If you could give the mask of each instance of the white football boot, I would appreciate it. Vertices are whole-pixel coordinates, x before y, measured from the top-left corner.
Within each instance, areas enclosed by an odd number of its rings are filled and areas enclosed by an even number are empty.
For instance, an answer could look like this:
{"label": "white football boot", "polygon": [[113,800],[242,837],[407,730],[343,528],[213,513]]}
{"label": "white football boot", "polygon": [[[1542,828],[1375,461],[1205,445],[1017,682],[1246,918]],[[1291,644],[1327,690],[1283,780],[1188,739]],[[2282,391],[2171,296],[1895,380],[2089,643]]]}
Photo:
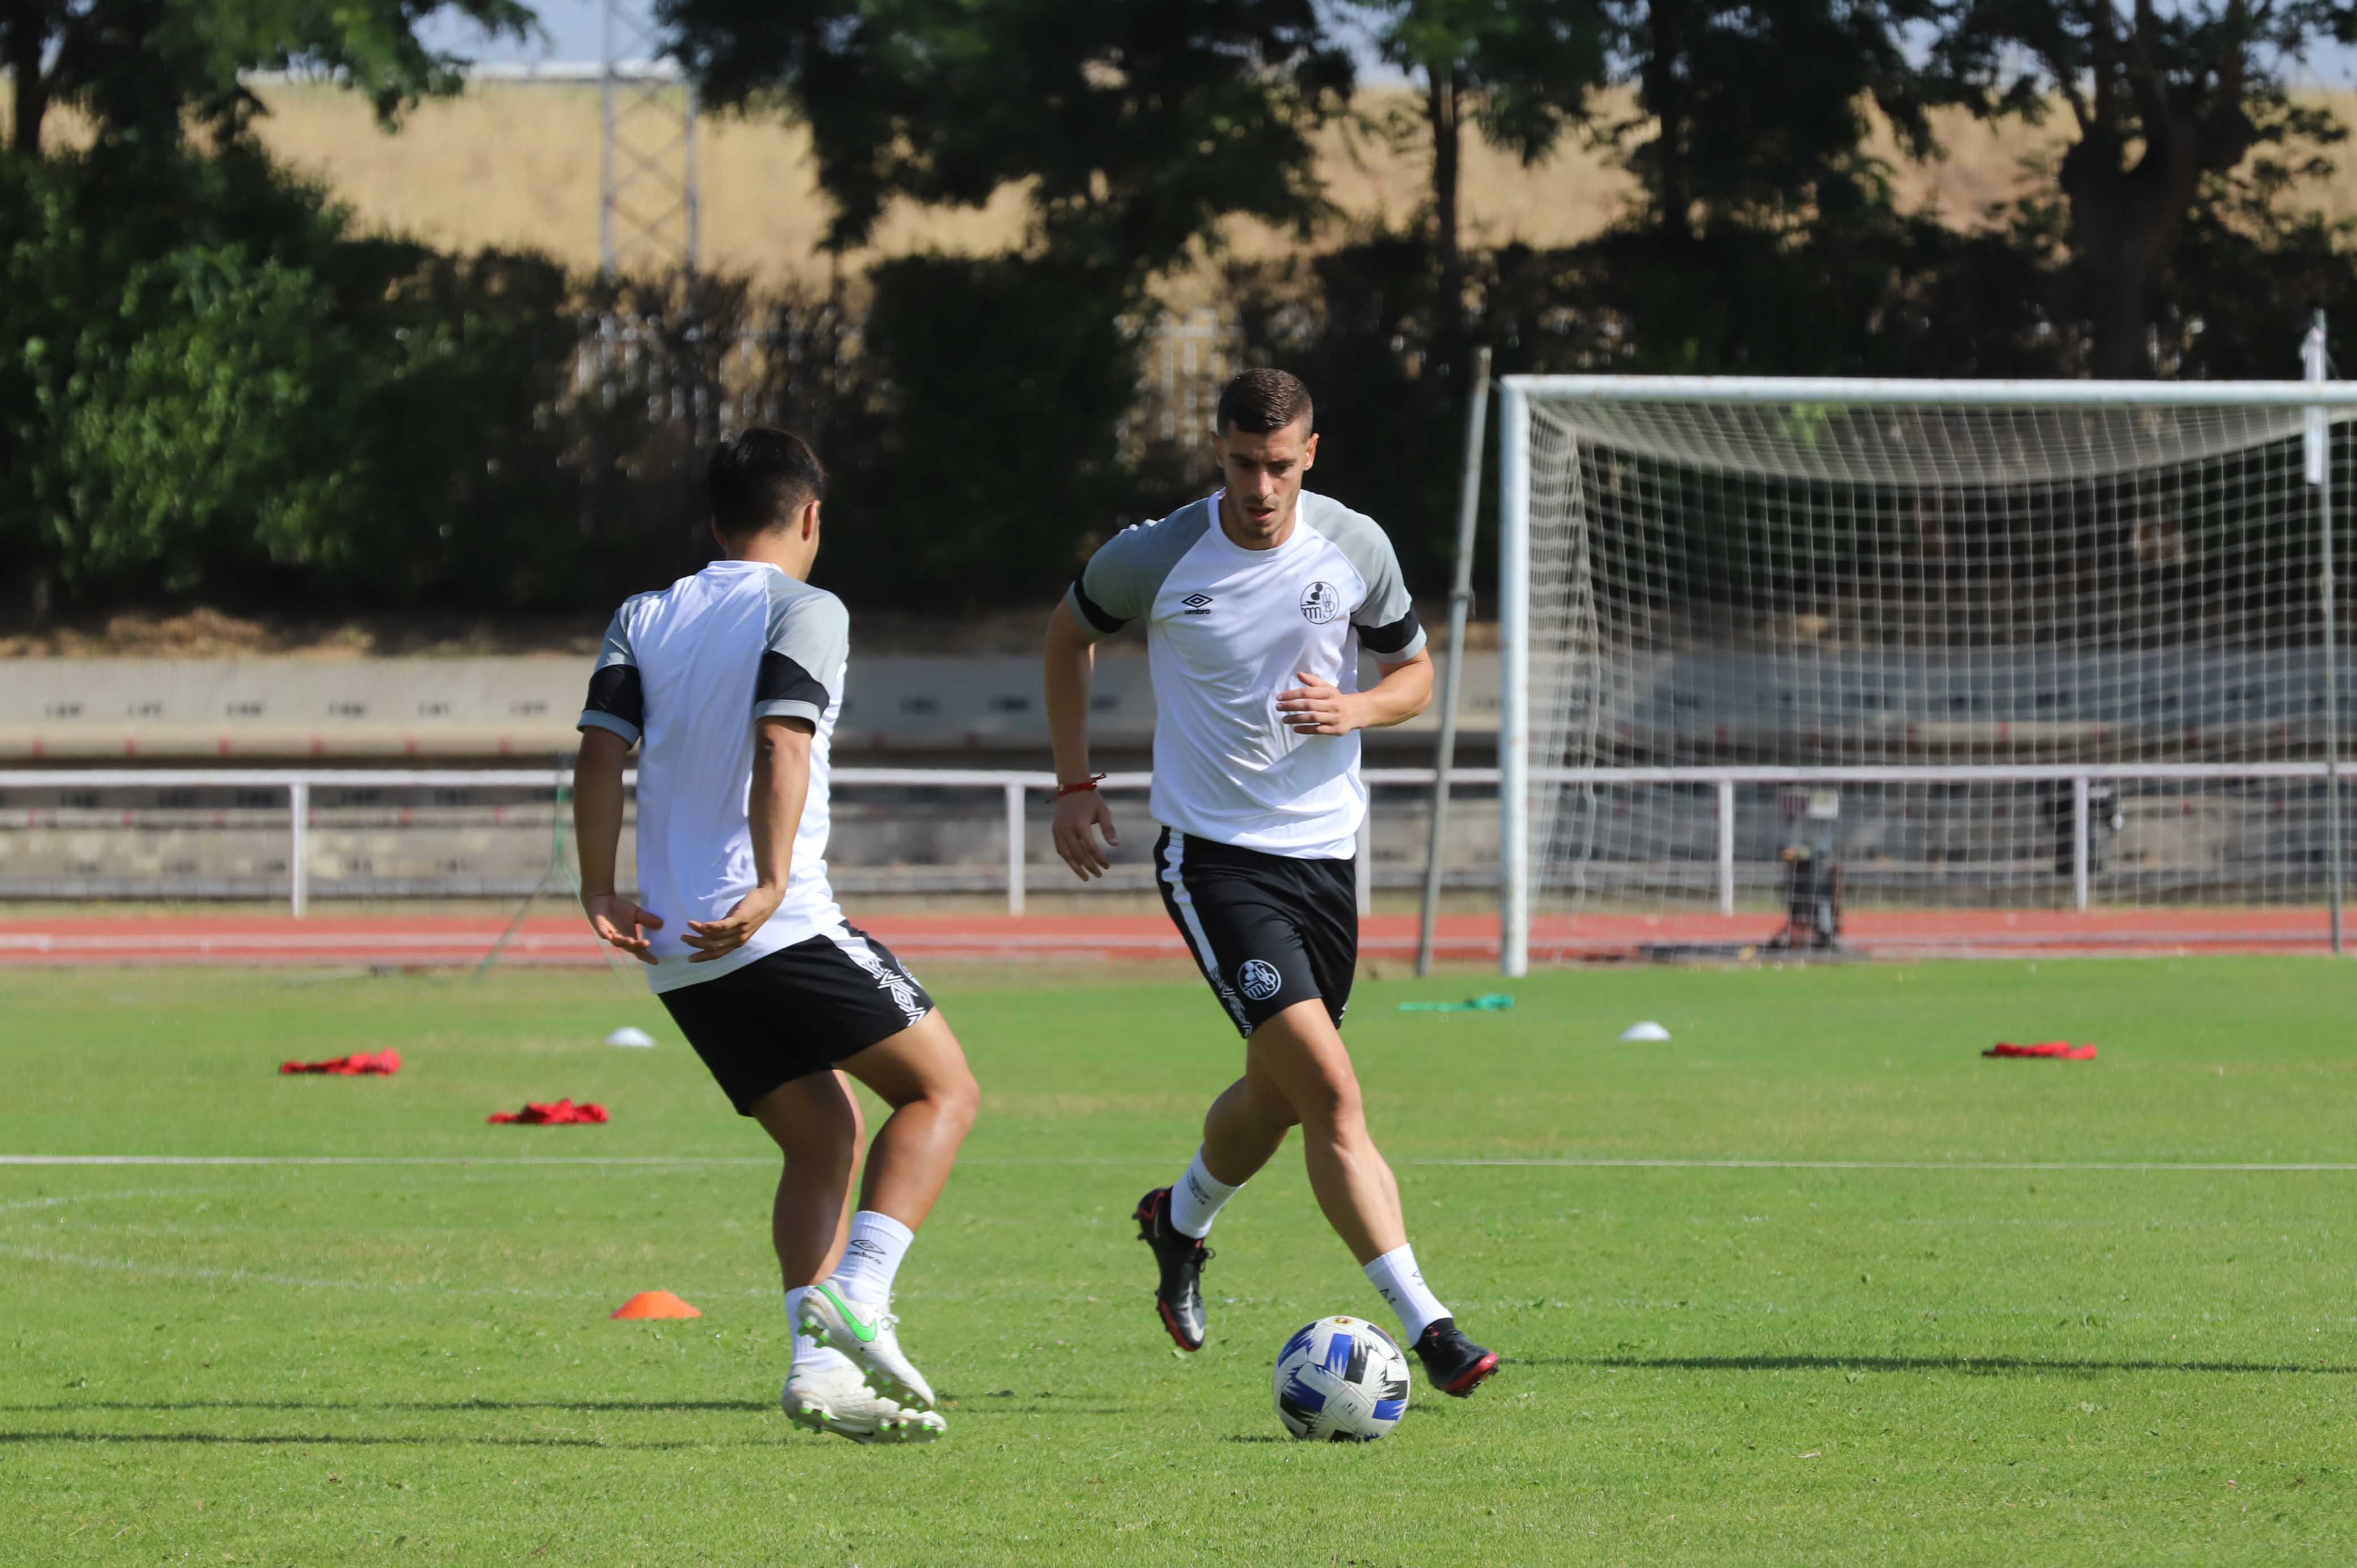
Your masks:
{"label": "white football boot", "polygon": [[839,1363],[818,1369],[795,1368],[782,1387],[781,1405],[788,1417],[798,1426],[841,1435],[864,1444],[931,1443],[946,1434],[945,1419],[934,1412],[912,1410],[871,1390],[858,1367]]}
{"label": "white football boot", "polygon": [[849,1301],[823,1282],[809,1289],[802,1298],[800,1331],[822,1345],[830,1347],[851,1358],[865,1369],[875,1391],[902,1403],[931,1411],[937,1401],[928,1382],[902,1353],[897,1342],[897,1317],[884,1307],[869,1307]]}

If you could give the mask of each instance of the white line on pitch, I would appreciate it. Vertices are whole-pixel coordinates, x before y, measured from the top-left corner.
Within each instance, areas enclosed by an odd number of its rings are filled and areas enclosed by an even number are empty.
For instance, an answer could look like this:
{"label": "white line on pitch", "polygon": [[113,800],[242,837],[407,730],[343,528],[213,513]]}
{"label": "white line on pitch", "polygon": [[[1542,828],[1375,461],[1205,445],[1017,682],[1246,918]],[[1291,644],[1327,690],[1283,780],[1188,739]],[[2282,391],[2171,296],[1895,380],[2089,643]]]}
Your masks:
{"label": "white line on pitch", "polygon": [[145,1261],[58,1252],[44,1249],[0,1244],[0,1256],[59,1266],[166,1278],[185,1282],[267,1284],[304,1289],[330,1289],[396,1293],[430,1292],[434,1294],[576,1299],[597,1294],[587,1290],[553,1290],[522,1286],[498,1287],[443,1283],[436,1282],[383,1282],[311,1278],[248,1270],[178,1266]]}
{"label": "white line on pitch", "polygon": [[[1986,1161],[1824,1160],[1717,1158],[1445,1157],[1398,1160],[1394,1163],[1421,1167],[1609,1169],[1980,1172],[2357,1173],[2357,1163],[2330,1162]],[[775,1158],[757,1156],[460,1156],[40,1155],[0,1154],[0,1166],[185,1166],[532,1167],[771,1166]],[[981,1167],[1075,1166],[1136,1166],[1161,1164],[1159,1157],[984,1157],[961,1160],[960,1165]]]}
{"label": "white line on pitch", "polygon": [[58,1195],[0,1203],[0,1213],[52,1208],[70,1204],[96,1201],[115,1201],[132,1199],[167,1198],[204,1195],[206,1189],[184,1187],[166,1189],[134,1189],[96,1193]]}
{"label": "white line on pitch", "polygon": [[2264,1162],[1916,1161],[1658,1158],[1437,1158],[1399,1162],[1421,1166],[1613,1169],[1708,1169],[2024,1172],[2200,1172],[2226,1173],[2357,1172],[2357,1163],[2319,1162]]}
{"label": "white line on pitch", "polygon": [[775,1165],[777,1159],[745,1156],[384,1156],[70,1155],[0,1155],[0,1166],[523,1166]]}

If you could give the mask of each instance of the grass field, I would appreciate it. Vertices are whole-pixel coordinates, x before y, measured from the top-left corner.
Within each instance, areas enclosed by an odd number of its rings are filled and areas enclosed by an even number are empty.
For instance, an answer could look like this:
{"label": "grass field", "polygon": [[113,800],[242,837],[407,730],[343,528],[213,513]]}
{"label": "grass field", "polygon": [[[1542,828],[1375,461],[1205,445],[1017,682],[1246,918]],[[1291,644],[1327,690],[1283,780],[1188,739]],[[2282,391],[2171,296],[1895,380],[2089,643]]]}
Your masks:
{"label": "grass field", "polygon": [[[2199,1167],[2357,1162],[2349,972],[2322,961],[2220,959],[1732,972],[1564,972],[1519,983],[1511,1014],[1402,1014],[1397,1001],[1490,988],[1483,976],[1365,985],[1350,1032],[1428,1274],[1506,1369],[1470,1402],[1418,1398],[1394,1437],[1365,1448],[1292,1444],[1269,1410],[1267,1359],[1299,1322],[1377,1305],[1285,1155],[1220,1221],[1210,1348],[1182,1359],[1156,1326],[1127,1209],[1191,1150],[1200,1107],[1236,1059],[1212,1002],[1191,983],[934,974],[987,1095],[969,1156],[901,1275],[906,1341],[945,1394],[951,1436],[934,1449],[868,1450],[791,1429],[774,1405],[788,1348],[765,1238],[770,1162],[643,993],[598,972],[457,978],[95,972],[0,974],[0,1154],[333,1157],[338,1163],[0,1166],[0,1562],[114,1563],[2347,1563],[2357,1556],[2357,1171]],[[611,1125],[556,1131],[485,1126],[488,1112],[563,1093],[606,1102]],[[390,1081],[276,1078],[278,1059],[394,1046],[407,1065]],[[2092,1039],[2094,1063],[1984,1061],[1992,1039]],[[608,1322],[626,1294],[673,1288],[705,1316],[670,1326]],[[645,1054],[597,1043],[625,1021],[663,1039]],[[1673,1045],[1615,1045],[1635,1017],[1669,1024]]]}

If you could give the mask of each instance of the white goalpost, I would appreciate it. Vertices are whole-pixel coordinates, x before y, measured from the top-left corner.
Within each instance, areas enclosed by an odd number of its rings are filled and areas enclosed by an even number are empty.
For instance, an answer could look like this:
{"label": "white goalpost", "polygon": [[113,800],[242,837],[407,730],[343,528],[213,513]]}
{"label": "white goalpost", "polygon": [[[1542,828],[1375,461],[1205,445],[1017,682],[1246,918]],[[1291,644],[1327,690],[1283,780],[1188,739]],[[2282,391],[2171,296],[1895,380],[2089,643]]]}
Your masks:
{"label": "white goalpost", "polygon": [[1501,885],[1503,968],[1524,973],[1536,945],[1626,930],[1630,943],[1765,940],[1831,946],[1846,911],[1927,951],[2032,941],[2340,943],[2345,854],[2333,521],[2357,418],[2357,383],[2326,381],[2321,317],[2307,343],[2308,381],[2220,383],[1969,382],[1686,377],[1504,377],[1501,382]]}

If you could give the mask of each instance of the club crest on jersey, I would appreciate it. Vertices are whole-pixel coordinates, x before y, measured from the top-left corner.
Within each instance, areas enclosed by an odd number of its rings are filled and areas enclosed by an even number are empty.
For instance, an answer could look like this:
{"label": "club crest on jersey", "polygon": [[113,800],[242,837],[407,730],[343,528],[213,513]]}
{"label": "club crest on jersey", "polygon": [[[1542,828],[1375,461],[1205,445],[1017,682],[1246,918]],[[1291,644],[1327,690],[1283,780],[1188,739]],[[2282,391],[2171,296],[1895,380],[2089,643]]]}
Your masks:
{"label": "club crest on jersey", "polygon": [[1275,967],[1263,960],[1252,959],[1242,964],[1237,972],[1236,979],[1238,987],[1246,997],[1254,1001],[1266,1000],[1276,993],[1282,986],[1282,978]]}
{"label": "club crest on jersey", "polygon": [[1341,595],[1333,585],[1323,581],[1314,581],[1305,589],[1300,604],[1301,612],[1310,623],[1322,625],[1331,621],[1342,613]]}

